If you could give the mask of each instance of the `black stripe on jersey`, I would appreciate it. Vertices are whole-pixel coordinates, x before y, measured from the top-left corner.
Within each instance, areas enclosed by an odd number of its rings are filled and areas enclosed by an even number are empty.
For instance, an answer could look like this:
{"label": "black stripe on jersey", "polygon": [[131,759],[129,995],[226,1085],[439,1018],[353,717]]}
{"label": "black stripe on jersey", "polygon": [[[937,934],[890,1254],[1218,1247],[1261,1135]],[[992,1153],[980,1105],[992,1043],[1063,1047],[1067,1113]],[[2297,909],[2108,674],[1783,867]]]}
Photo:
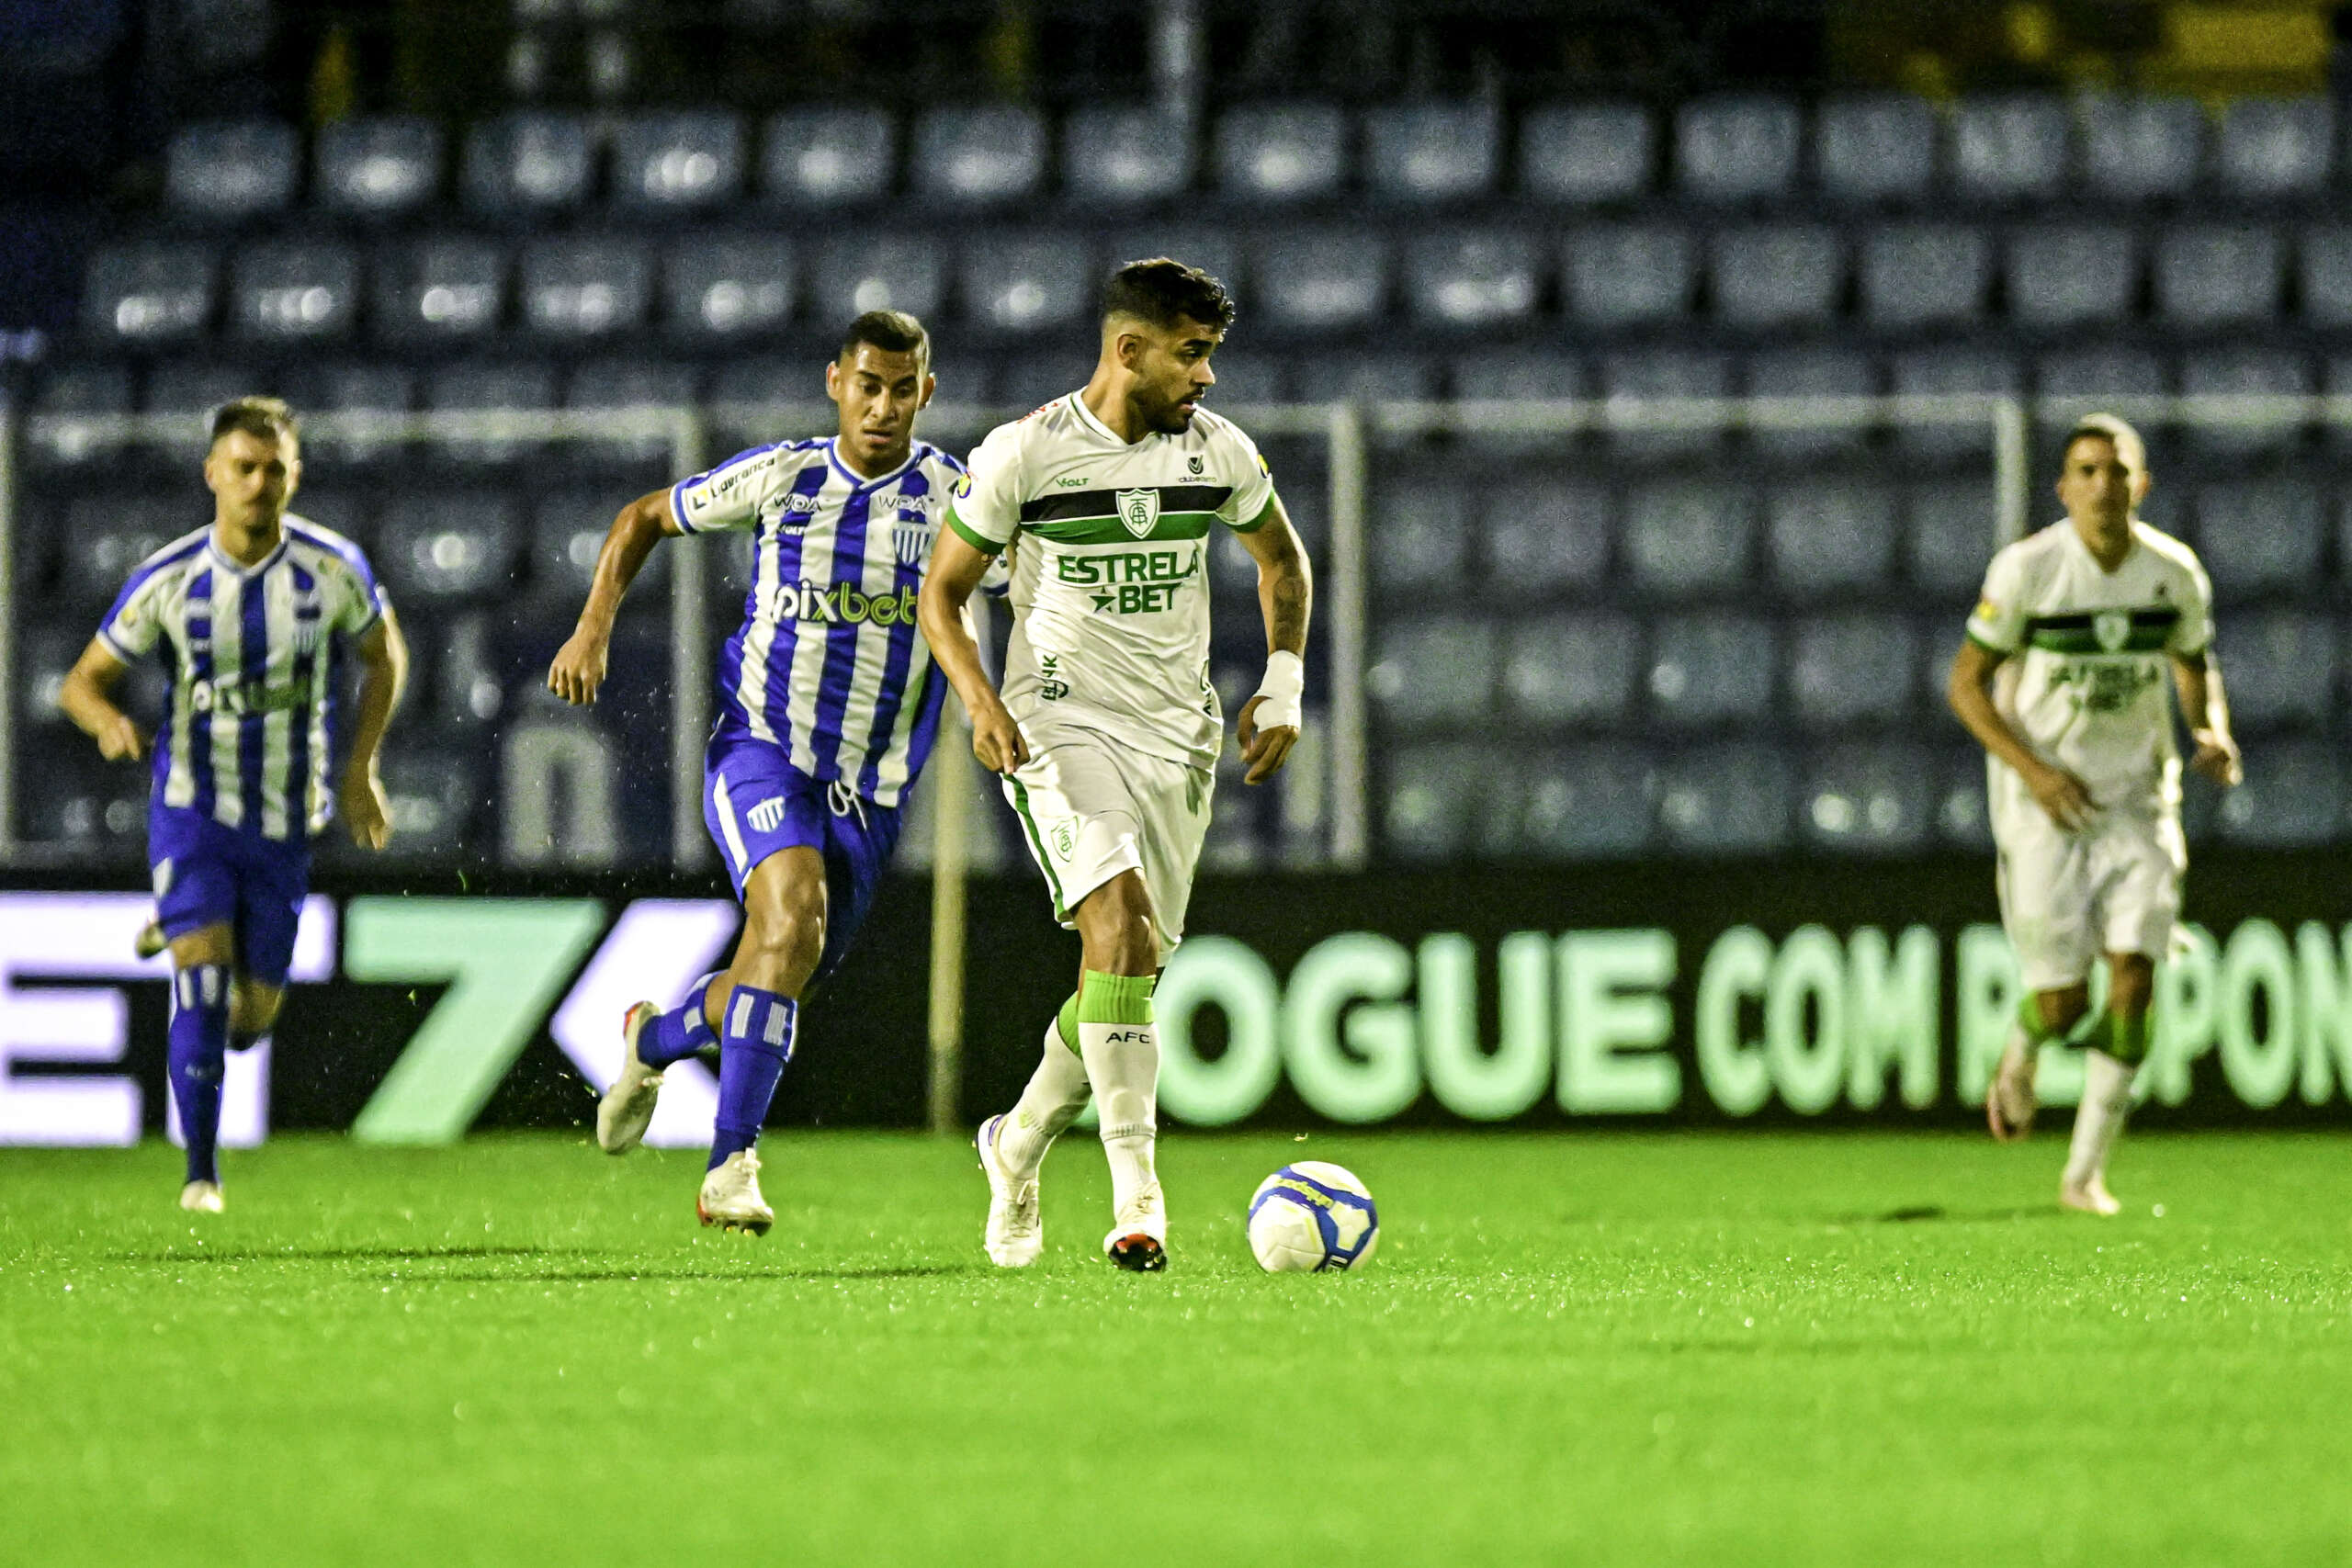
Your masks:
{"label": "black stripe on jersey", "polygon": [[[2086,612],[2028,617],[2026,626],[2029,631],[2047,630],[2059,631],[2089,630],[2094,625],[2095,613]],[[2175,605],[2132,609],[2129,612],[2131,624],[2135,628],[2168,628],[2177,624],[2182,612]]]}
{"label": "black stripe on jersey", "polygon": [[1158,492],[1162,513],[1214,513],[1222,509],[1233,493],[1232,487],[1210,485],[1126,486],[1123,490],[1088,489],[1040,496],[1022,503],[1018,518],[1023,523],[1115,518],[1119,515],[1117,496],[1141,490]]}

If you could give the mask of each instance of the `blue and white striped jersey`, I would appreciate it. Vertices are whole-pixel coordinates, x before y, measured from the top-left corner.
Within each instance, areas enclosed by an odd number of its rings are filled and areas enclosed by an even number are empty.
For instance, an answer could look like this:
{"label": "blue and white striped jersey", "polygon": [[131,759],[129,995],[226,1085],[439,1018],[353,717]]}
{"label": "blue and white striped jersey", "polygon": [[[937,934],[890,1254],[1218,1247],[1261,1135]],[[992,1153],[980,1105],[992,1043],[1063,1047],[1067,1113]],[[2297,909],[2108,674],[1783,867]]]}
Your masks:
{"label": "blue and white striped jersey", "polygon": [[96,633],[101,643],[128,664],[163,645],[173,678],[169,710],[154,741],[154,800],[165,806],[194,808],[222,824],[278,840],[297,840],[323,829],[333,812],[328,782],[334,714],[334,637],[364,635],[389,606],[366,557],[352,540],[289,513],[277,549],[252,568],[240,567],[214,545],[209,525],[148,557],[132,573]]}
{"label": "blue and white striped jersey", "polygon": [[945,690],[916,625],[918,593],[949,495],[964,470],[955,457],[918,441],[904,466],[878,479],[864,479],[839,458],[829,437],[756,447],[672,487],[672,516],[688,533],[749,528],[754,531],[753,579],[742,623],[718,660],[719,739],[752,738],[782,747],[794,767],[821,783],[841,780],[877,806],[896,807],[928,757]]}

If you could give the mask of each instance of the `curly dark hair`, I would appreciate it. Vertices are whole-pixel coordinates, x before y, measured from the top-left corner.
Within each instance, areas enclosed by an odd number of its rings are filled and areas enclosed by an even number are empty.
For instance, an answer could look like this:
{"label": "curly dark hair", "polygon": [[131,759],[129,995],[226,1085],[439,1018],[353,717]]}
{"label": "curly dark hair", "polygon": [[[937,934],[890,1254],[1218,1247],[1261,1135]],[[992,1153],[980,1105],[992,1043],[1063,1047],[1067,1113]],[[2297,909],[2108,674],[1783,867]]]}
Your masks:
{"label": "curly dark hair", "polygon": [[1104,288],[1103,309],[1105,318],[1125,314],[1163,329],[1173,328],[1182,320],[1191,320],[1224,332],[1230,329],[1237,315],[1233,300],[1220,281],[1206,272],[1163,256],[1132,261],[1115,270]]}

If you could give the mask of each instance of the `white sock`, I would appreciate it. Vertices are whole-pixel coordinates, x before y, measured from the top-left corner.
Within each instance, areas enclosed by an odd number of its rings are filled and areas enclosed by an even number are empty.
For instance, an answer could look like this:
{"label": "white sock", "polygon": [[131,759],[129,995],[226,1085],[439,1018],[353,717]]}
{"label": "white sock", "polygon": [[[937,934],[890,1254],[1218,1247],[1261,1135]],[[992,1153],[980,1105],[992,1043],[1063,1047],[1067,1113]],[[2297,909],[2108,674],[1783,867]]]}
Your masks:
{"label": "white sock", "polygon": [[2085,1085],[2073,1132],[2064,1180],[2069,1187],[2083,1188],[2103,1174],[2109,1156],[2128,1115],[2135,1068],[2095,1048],[2085,1053]]}
{"label": "white sock", "polygon": [[1035,1178],[1051,1144],[1081,1112],[1091,1094],[1087,1071],[1078,1053],[1062,1041],[1057,1021],[1049,1023],[1044,1040],[1042,1060],[1014,1107],[1000,1125],[995,1143],[1000,1158],[1021,1180]]}
{"label": "white sock", "polygon": [[1159,1054],[1155,1025],[1080,1022],[1080,1054],[1098,1099],[1100,1133],[1112,1175],[1114,1215],[1126,1216],[1137,1196],[1158,1191],[1154,1157]]}

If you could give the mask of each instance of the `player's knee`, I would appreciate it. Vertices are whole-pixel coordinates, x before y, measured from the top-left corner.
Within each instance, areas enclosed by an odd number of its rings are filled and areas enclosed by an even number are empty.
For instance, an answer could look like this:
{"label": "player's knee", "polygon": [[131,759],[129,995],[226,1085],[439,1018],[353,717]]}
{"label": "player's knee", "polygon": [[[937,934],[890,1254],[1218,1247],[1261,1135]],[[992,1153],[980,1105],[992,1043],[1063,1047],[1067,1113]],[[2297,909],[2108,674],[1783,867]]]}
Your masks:
{"label": "player's knee", "polygon": [[1115,878],[1087,897],[1080,912],[1079,923],[1088,967],[1099,972],[1129,975],[1150,974],[1156,967],[1156,942],[1148,896],[1138,877],[1130,873]]}
{"label": "player's knee", "polygon": [[804,976],[814,971],[822,953],[825,931],[825,917],[822,900],[786,900],[752,920],[744,941],[759,967],[771,973]]}
{"label": "player's knee", "polygon": [[2071,1032],[2082,1021],[2088,1011],[2088,992],[2086,987],[2077,986],[2058,990],[2039,993],[2039,1006],[2045,1026],[2052,1035],[2063,1036]]}

